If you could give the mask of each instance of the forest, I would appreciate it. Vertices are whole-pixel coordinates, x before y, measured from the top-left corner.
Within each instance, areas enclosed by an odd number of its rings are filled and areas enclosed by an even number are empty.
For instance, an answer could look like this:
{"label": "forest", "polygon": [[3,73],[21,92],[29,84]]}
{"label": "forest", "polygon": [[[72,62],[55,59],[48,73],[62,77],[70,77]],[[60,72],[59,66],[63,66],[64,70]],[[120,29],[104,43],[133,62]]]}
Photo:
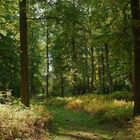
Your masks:
{"label": "forest", "polygon": [[1,0],[0,3],[0,119],[0,140],[140,140],[140,45],[140,0]]}

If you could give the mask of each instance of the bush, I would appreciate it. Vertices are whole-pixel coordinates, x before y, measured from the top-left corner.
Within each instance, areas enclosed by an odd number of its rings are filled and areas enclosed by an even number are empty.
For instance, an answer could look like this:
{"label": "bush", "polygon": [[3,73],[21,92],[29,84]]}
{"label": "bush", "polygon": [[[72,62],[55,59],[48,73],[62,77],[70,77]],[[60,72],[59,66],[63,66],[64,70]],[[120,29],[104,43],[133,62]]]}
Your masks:
{"label": "bush", "polygon": [[66,108],[75,110],[82,111],[86,112],[92,115],[100,122],[108,122],[106,121],[118,122],[122,123],[131,119],[132,117],[132,102],[128,102],[124,100],[121,100],[111,99],[111,97],[107,97],[106,95],[89,95],[87,96],[79,96],[78,98],[74,98],[66,104]]}
{"label": "bush", "polygon": [[27,138],[34,139],[39,139],[45,135],[46,131],[46,127],[49,122],[51,118],[51,115],[47,112],[46,111],[44,107],[40,105],[38,106],[31,106],[31,108],[26,108],[21,105],[19,106],[21,107],[17,107],[17,105],[9,106],[11,105],[1,105],[0,103],[0,139],[14,139],[18,138],[23,139],[29,139]]}
{"label": "bush", "polygon": [[114,92],[108,96],[110,97],[108,98],[120,100],[131,101],[133,100],[133,96],[132,93],[131,93],[127,91],[118,91]]}

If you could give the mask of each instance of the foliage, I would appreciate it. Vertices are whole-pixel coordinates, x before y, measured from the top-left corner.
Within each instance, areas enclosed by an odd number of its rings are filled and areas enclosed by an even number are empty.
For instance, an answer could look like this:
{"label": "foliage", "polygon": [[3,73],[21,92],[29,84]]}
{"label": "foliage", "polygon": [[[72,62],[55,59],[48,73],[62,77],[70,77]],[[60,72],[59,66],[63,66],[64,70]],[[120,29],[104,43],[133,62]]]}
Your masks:
{"label": "foliage", "polygon": [[[129,2],[123,1],[114,2],[108,1],[107,2],[101,1],[75,1],[64,0],[58,1],[34,1],[32,0],[27,2],[28,34],[29,70],[29,87],[31,95],[45,92],[46,76],[49,76],[49,93],[54,94],[61,95],[61,88],[64,87],[64,93],[69,93],[75,95],[84,94],[90,92],[92,79],[93,83],[94,91],[101,93],[108,93],[110,84],[108,77],[111,76],[112,80],[112,84],[114,91],[121,90],[130,90],[132,85],[129,75],[132,75],[133,66],[132,62],[133,60],[133,56],[131,22],[131,11]],[[2,0],[0,8],[1,8],[0,22],[1,28],[0,32],[2,36],[0,39],[1,44],[0,49],[2,50],[0,54],[1,60],[0,62],[1,66],[0,75],[2,78],[0,82],[0,89],[3,90],[7,84],[11,90],[12,89],[16,95],[19,95],[19,76],[20,72],[19,57],[19,29],[18,31],[19,23],[19,12],[18,1],[14,2],[10,1],[9,2]],[[108,63],[105,59],[106,55],[104,48],[104,44],[108,44]],[[48,51],[49,61],[47,61],[46,54],[46,46],[48,46]],[[49,74],[47,71],[47,65],[49,65]],[[61,77],[64,77],[64,82],[61,82]],[[8,57],[5,58],[1,53]],[[93,53],[91,50],[93,47]]]}
{"label": "foliage", "polygon": [[79,111],[83,111],[87,112],[92,115],[100,121],[98,122],[102,122],[102,123],[107,121],[124,123],[125,121],[129,121],[132,117],[132,102],[128,102],[124,100],[119,100],[108,98],[104,97],[106,96],[101,95],[99,96],[89,95],[87,96],[79,96],[78,98],[74,98],[71,102],[70,100],[66,105],[66,108],[75,110]]}
{"label": "foliage", "polygon": [[118,91],[114,92],[108,96],[106,97],[109,98],[119,100],[132,101],[133,101],[133,97],[132,93],[131,93],[127,91]]}
{"label": "foliage", "polygon": [[[18,94],[19,92],[19,52],[18,47],[19,47],[16,40],[14,40],[10,37],[9,36],[5,36],[2,34],[0,34],[0,60],[1,58],[0,63],[1,68],[0,73],[1,80],[0,83],[0,90],[6,90],[6,88],[12,89],[14,94],[15,93]],[[12,81],[13,79],[14,81],[14,82]]]}
{"label": "foliage", "polygon": [[10,106],[11,105],[0,105],[0,118],[1,116],[0,125],[0,138],[3,139],[17,139],[15,138],[24,139],[40,139],[44,137],[46,133],[46,129],[48,125],[51,118],[51,116],[46,110],[43,106],[39,105],[40,106],[35,105],[30,108],[26,108],[19,104],[18,103],[18,107],[16,104],[17,104],[15,101],[14,105]]}

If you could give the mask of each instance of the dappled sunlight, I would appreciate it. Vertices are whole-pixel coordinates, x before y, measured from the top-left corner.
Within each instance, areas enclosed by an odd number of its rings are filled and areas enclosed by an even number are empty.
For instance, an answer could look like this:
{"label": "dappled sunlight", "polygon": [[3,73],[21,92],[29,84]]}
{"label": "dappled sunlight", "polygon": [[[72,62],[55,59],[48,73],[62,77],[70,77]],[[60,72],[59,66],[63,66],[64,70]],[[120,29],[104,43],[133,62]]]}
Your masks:
{"label": "dappled sunlight", "polygon": [[78,111],[82,111],[83,105],[82,104],[82,100],[78,99],[74,99],[76,100],[73,100],[69,102],[68,103],[66,106],[67,109],[71,109],[72,108]]}
{"label": "dappled sunlight", "polygon": [[132,109],[133,103],[129,101],[130,102],[128,102],[124,100],[118,100],[105,97],[107,96],[101,95],[97,96],[91,95],[87,95],[85,96],[81,96],[76,98],[78,99],[72,99],[74,100],[70,101],[65,105],[66,107],[67,108],[78,111],[83,111],[88,113],[92,115],[94,117],[99,119],[97,120],[102,122],[111,121],[114,123],[114,119],[115,120],[117,124],[117,122],[122,123],[123,121],[130,120],[132,117]]}
{"label": "dappled sunlight", "polygon": [[140,140],[140,117],[134,117],[140,115],[140,0],[83,0],[0,0],[0,140],[95,140]]}
{"label": "dappled sunlight", "polygon": [[133,105],[133,103],[131,102],[127,102],[124,100],[113,100],[113,106],[118,107],[128,107]]}

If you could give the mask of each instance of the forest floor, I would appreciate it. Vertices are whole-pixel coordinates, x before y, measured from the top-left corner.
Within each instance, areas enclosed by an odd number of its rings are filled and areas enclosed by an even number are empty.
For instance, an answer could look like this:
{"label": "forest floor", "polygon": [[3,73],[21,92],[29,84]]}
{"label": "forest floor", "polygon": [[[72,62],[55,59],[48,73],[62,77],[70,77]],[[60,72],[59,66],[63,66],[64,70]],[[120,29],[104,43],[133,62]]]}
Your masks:
{"label": "forest floor", "polygon": [[53,97],[45,99],[40,97],[31,100],[31,108],[25,108],[19,101],[14,99],[12,102],[7,102],[7,104],[0,104],[0,119],[1,117],[0,126],[0,139],[10,139],[10,140],[18,138],[21,139],[26,139],[28,138],[32,140],[140,140],[140,115],[134,118],[132,112],[133,102],[129,101],[122,100],[118,100],[105,96],[85,95],[87,96],[81,96],[64,98],[56,97],[58,98]]}
{"label": "forest floor", "polygon": [[64,106],[48,105],[48,110],[54,114],[54,117],[52,121],[51,134],[52,132],[52,140],[109,140],[120,139],[124,140],[126,135],[124,129],[119,128],[115,126],[111,123],[104,123],[102,124],[97,121],[94,117],[84,112],[80,112],[74,111],[67,109],[64,108]]}

